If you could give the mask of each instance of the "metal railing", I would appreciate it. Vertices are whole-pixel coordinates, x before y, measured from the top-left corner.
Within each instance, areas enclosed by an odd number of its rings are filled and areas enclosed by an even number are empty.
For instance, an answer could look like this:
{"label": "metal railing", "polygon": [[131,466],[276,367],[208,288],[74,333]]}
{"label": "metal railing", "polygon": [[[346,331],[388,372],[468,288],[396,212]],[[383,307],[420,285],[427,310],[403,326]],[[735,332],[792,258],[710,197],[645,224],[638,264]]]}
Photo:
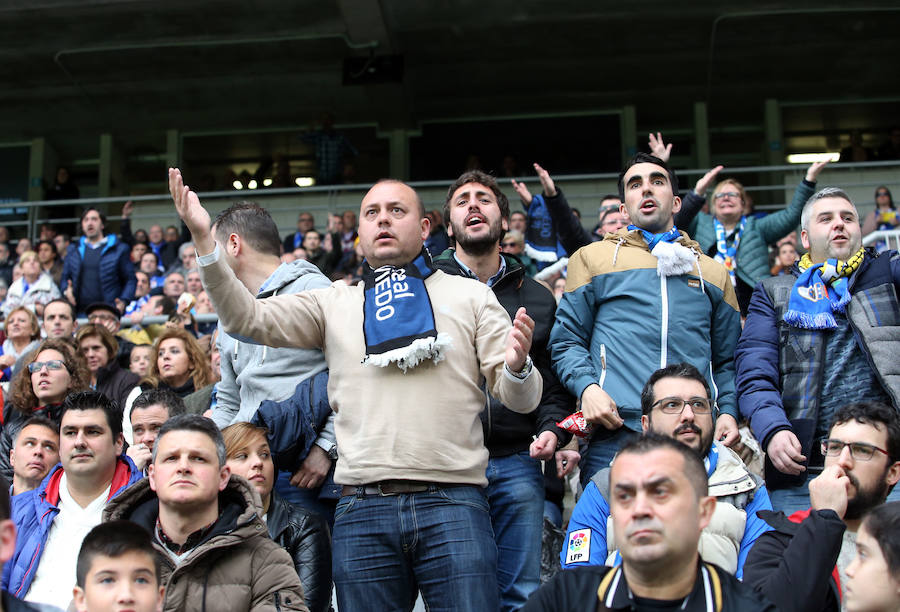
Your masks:
{"label": "metal railing", "polygon": [[886,248],[900,251],[900,230],[879,230],[866,235],[863,239],[862,242],[864,246],[869,246],[882,241],[888,246]]}
{"label": "metal railing", "polygon": [[[268,208],[283,234],[294,230],[297,215],[300,210],[318,214],[317,225],[324,226],[325,214],[358,209],[362,196],[372,184],[360,184],[216,191],[199,193],[200,198],[213,215],[237,200],[253,200]],[[10,203],[8,207],[38,209],[26,220],[8,221],[3,224],[11,227],[28,226],[28,236],[35,237],[37,226],[46,221],[56,224],[77,222],[79,218],[49,219],[46,209],[61,206],[96,206],[111,213],[107,218],[111,221],[121,220],[116,214],[125,201],[130,200],[138,205],[132,217],[132,228],[146,227],[153,223],[168,224],[178,222],[162,179],[158,195],[127,196]],[[837,163],[828,166],[820,177],[819,184],[838,185],[850,194],[862,212],[874,207],[873,188],[883,184],[900,186],[900,161]],[[751,176],[744,188],[750,195],[761,195],[755,209],[763,211],[779,210],[788,202],[795,187],[803,177],[807,166],[785,165],[726,167],[719,177],[734,177]],[[553,174],[554,181],[563,188],[571,204],[581,209],[586,216],[585,225],[589,224],[603,195],[617,192],[617,173],[598,173],[594,174]],[[443,204],[447,188],[455,179],[409,182],[419,193],[427,209],[440,208]],[[706,173],[708,169],[677,170],[683,192],[693,188],[696,179]],[[539,191],[539,183],[535,175],[516,178],[525,182],[533,192]],[[499,179],[511,202],[519,202],[507,178]],[[771,175],[771,180],[760,184],[755,179],[761,175]]]}

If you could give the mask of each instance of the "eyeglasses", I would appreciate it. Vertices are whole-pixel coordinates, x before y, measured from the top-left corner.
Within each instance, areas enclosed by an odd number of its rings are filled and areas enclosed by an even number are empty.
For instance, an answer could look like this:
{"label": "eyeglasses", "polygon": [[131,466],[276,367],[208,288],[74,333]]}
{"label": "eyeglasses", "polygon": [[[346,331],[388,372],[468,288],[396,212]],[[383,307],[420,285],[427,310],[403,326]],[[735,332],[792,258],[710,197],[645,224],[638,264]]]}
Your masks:
{"label": "eyeglasses", "polygon": [[501,247],[506,248],[515,247],[519,246],[519,243],[515,242],[503,242],[502,244],[501,242]]}
{"label": "eyeglasses", "polygon": [[883,191],[878,191],[880,192],[876,192],[876,197],[880,197],[884,196],[887,197],[890,195],[889,192]]}
{"label": "eyeglasses", "polygon": [[66,367],[62,360],[49,360],[44,362],[36,361],[29,364],[28,369],[29,373],[34,373],[39,372],[46,366],[49,372],[50,371],[60,370]]}
{"label": "eyeglasses", "polygon": [[854,460],[863,461],[867,461],[871,459],[876,451],[880,452],[889,457],[891,456],[886,450],[867,443],[857,442],[845,442],[838,439],[826,439],[822,441],[822,454],[826,456],[839,456],[845,447],[849,447],[851,456]]}
{"label": "eyeglasses", "polygon": [[660,410],[666,414],[680,414],[683,412],[685,405],[690,405],[692,411],[696,414],[709,414],[711,411],[711,406],[709,400],[705,398],[696,397],[685,400],[678,397],[667,397],[654,402],[651,407],[659,406]]}
{"label": "eyeglasses", "polygon": [[723,198],[728,197],[732,199],[739,199],[741,195],[737,192],[730,191],[728,192],[720,192],[714,195],[716,201]]}

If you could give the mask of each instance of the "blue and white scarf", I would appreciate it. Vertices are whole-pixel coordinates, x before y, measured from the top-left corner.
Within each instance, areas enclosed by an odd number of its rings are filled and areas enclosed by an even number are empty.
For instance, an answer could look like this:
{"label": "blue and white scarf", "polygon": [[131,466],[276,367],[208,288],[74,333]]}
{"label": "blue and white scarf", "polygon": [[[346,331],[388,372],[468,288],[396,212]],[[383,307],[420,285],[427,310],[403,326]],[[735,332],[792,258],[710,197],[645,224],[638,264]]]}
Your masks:
{"label": "blue and white scarf", "polygon": [[535,261],[538,271],[555,262],[559,259],[568,255],[558,240],[557,232],[542,194],[535,194],[527,210],[527,222],[525,236],[525,254]]}
{"label": "blue and white scarf", "polygon": [[795,283],[789,296],[788,307],[783,317],[784,321],[794,327],[806,329],[833,329],[838,326],[833,313],[844,313],[851,296],[849,289],[849,277],[860,265],[866,252],[862,248],[846,262],[835,259],[828,259],[825,263],[811,264],[808,253],[804,255],[799,264],[800,269],[804,270]]}
{"label": "blue and white scarf", "polygon": [[366,353],[363,364],[385,367],[394,362],[404,372],[424,361],[430,360],[436,364],[444,359],[444,352],[451,344],[449,335],[437,333],[432,305],[424,281],[435,271],[429,253],[424,248],[411,263],[401,267],[386,265],[373,270],[368,264],[363,266],[364,296],[364,331],[366,346]]}
{"label": "blue and white scarf", "polygon": [[746,216],[742,216],[736,232],[735,233],[732,245],[728,247],[725,226],[715,216],[713,219],[717,242],[716,243],[717,252],[714,258],[718,262],[724,265],[730,276],[733,285],[737,286],[736,271],[736,253],[738,249],[746,221]]}

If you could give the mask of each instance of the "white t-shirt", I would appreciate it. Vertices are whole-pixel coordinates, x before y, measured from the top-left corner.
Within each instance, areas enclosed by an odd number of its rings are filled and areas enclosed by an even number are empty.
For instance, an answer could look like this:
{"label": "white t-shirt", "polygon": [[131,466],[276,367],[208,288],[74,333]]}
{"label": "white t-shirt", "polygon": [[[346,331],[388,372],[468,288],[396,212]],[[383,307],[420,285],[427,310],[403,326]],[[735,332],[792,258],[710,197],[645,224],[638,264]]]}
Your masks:
{"label": "white t-shirt", "polygon": [[24,599],[31,602],[50,604],[64,610],[69,606],[76,581],[76,570],[77,558],[83,539],[91,529],[102,522],[102,513],[110,493],[110,486],[84,509],[73,499],[68,490],[66,475],[62,474],[59,490],[59,512],[50,528],[41,558],[32,583]]}

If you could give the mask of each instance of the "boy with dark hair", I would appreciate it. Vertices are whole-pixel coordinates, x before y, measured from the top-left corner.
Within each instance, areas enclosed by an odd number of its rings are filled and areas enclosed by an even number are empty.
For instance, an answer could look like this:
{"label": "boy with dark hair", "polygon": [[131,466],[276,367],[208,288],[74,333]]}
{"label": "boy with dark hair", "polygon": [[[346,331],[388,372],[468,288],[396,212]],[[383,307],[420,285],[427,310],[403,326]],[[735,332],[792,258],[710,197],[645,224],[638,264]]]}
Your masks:
{"label": "boy with dark hair", "polygon": [[84,539],[78,557],[76,571],[76,585],[73,590],[75,607],[80,612],[105,612],[123,610],[138,612],[161,612],[165,588],[159,583],[160,565],[155,553],[149,534],[139,526],[129,521],[115,521],[101,524],[93,528]]}

